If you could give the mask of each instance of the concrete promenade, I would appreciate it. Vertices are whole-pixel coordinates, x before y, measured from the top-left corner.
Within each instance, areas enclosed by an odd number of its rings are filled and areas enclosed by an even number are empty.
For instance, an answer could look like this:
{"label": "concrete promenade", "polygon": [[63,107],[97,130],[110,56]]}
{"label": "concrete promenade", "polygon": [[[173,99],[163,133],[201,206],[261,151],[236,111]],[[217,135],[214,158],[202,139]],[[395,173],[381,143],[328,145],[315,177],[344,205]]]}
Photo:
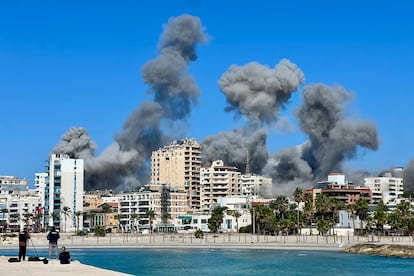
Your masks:
{"label": "concrete promenade", "polygon": [[[61,233],[61,238],[59,241],[59,247],[64,246],[68,248],[103,247],[231,247],[254,248],[271,248],[276,249],[280,248],[317,249],[339,249],[349,247],[356,244],[370,242],[374,242],[378,244],[397,244],[414,245],[413,238],[409,236],[402,237],[354,236],[321,236],[317,235],[285,236],[270,236],[232,233],[218,234],[205,233],[203,239],[196,239],[193,234],[182,234],[176,233],[143,235],[141,234],[108,234],[104,237],[97,237],[92,234],[88,236],[74,236],[68,233]],[[48,246],[48,242],[45,233],[32,234],[32,238],[29,244],[29,249],[33,245],[37,248],[44,248]],[[17,243],[17,238],[8,238],[0,240],[0,253],[2,248],[18,248]]]}

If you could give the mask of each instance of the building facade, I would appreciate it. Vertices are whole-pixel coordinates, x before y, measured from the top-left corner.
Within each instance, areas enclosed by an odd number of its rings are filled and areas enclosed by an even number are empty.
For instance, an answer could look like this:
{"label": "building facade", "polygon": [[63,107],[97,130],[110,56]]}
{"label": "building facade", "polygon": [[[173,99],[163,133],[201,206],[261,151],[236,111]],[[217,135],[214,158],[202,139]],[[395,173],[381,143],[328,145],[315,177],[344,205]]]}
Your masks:
{"label": "building facade", "polygon": [[76,217],[77,212],[83,213],[84,170],[84,163],[82,159],[73,159],[64,154],[51,154],[47,164],[47,176],[45,188],[45,217],[48,221],[47,226],[54,226],[63,231],[67,232],[76,230],[78,226],[76,221],[83,221],[83,217]]}
{"label": "building facade", "polygon": [[389,172],[383,174],[383,176],[378,177],[374,177],[364,178],[364,185],[372,190],[372,197],[373,203],[377,203],[382,201],[386,204],[396,202],[397,199],[402,197],[404,192],[403,179],[402,177],[395,177]]}
{"label": "building facade", "polygon": [[218,199],[222,197],[240,195],[240,178],[241,174],[236,167],[232,166],[225,166],[223,160],[215,160],[210,167],[202,167],[200,175],[201,191],[201,207],[204,209],[209,209],[218,203]]}
{"label": "building facade", "polygon": [[184,139],[179,141],[176,141],[152,153],[151,162],[151,184],[158,185],[162,185],[164,184],[172,190],[182,190],[186,191],[187,195],[188,204],[190,208],[199,209],[200,207],[200,179],[201,157],[201,145],[193,139]]}

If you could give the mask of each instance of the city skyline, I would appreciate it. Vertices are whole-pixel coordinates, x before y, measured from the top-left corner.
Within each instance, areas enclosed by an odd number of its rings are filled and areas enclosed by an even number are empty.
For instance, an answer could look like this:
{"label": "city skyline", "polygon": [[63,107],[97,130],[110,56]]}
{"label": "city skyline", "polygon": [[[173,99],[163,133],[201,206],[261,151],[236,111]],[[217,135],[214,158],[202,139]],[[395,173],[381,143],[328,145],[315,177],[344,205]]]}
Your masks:
{"label": "city skyline", "polygon": [[134,110],[142,103],[151,100],[150,86],[145,83],[142,71],[145,64],[157,58],[162,27],[172,17],[188,14],[200,19],[206,36],[197,41],[196,50],[197,59],[189,63],[188,72],[199,88],[198,105],[191,105],[186,122],[177,121],[181,133],[175,133],[178,137],[193,137],[198,140],[246,125],[249,118],[241,116],[235,121],[237,113],[223,111],[229,104],[218,82],[233,64],[240,67],[253,62],[270,69],[286,58],[303,72],[304,78],[293,91],[289,100],[278,105],[277,120],[266,126],[268,154],[273,154],[285,148],[303,145],[308,139],[301,129],[294,114],[301,105],[305,87],[319,82],[331,87],[338,84],[354,95],[344,111],[344,117],[353,120],[367,120],[375,124],[378,131],[378,151],[374,142],[369,149],[357,147],[356,156],[344,164],[351,170],[367,170],[376,172],[398,166],[405,167],[414,155],[410,149],[414,140],[409,128],[411,115],[410,104],[412,97],[409,93],[410,66],[414,60],[412,28],[413,20],[408,16],[412,6],[391,6],[378,2],[375,8],[353,1],[334,7],[324,1],[308,4],[273,3],[266,1],[255,2],[255,6],[241,0],[237,8],[215,1],[180,1],[176,4],[160,1],[138,4],[127,1],[120,5],[114,2],[62,3],[35,4],[23,1],[20,5],[10,2],[1,4],[1,24],[6,27],[0,31],[0,87],[3,105],[0,114],[3,132],[1,148],[0,174],[33,179],[34,173],[44,171],[45,161],[62,136],[70,127],[85,127],[94,142],[98,145],[97,154],[102,153],[122,131],[123,124]]}

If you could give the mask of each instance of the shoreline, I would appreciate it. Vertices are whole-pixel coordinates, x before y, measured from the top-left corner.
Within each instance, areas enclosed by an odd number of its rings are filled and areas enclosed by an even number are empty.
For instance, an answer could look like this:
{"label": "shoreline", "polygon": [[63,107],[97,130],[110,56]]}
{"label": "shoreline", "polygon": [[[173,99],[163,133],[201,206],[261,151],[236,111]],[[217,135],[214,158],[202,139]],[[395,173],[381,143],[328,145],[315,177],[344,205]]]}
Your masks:
{"label": "shoreline", "polygon": [[[86,236],[74,236],[69,233],[62,233],[58,243],[59,247],[65,246],[67,249],[110,248],[135,248],[139,249],[160,248],[168,249],[185,248],[214,248],[255,249],[327,250],[335,250],[339,251],[359,244],[372,242],[379,245],[389,244],[404,245],[414,245],[413,237],[377,237],[367,236],[363,237],[355,236],[320,236],[316,235],[308,236],[267,236],[248,234],[230,233],[232,234],[205,234],[204,239],[196,239],[193,234],[179,234],[175,233],[146,235],[136,234],[111,234],[104,237],[96,237],[92,235]],[[48,242],[46,238],[47,233],[37,233],[32,235],[28,245],[28,249],[33,248],[48,249]],[[18,250],[18,244],[17,237],[3,239],[0,242],[0,254],[2,249],[14,249]]]}

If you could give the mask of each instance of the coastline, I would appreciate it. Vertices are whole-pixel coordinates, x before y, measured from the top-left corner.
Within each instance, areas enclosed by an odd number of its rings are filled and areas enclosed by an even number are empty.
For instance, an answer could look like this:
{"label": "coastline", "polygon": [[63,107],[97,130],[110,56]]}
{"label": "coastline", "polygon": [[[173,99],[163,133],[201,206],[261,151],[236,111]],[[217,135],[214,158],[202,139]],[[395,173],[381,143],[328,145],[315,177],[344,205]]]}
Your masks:
{"label": "coastline", "polygon": [[[106,249],[111,248],[116,249],[120,248],[145,250],[158,249],[174,250],[179,249],[221,249],[264,250],[335,251],[349,253],[357,253],[350,250],[364,244],[379,246],[396,245],[407,247],[414,246],[413,237],[397,237],[321,236],[316,235],[308,236],[269,236],[232,233],[214,234],[206,233],[203,239],[196,239],[193,234],[153,234],[149,235],[135,234],[111,234],[104,237],[86,236],[74,236],[69,233],[61,233],[61,238],[58,243],[60,247],[65,246],[68,250],[75,249]],[[3,249],[8,251],[12,250],[18,253],[18,242],[17,237],[12,238],[8,237],[0,240],[0,271],[6,273],[10,272],[14,275],[56,275],[56,273],[69,274],[94,275],[99,274],[103,276],[129,275],[123,273],[82,264],[75,260],[69,265],[61,265],[53,259],[47,266],[41,262],[31,262],[11,263],[7,262],[8,257],[3,256]],[[32,256],[39,249],[48,249],[48,242],[46,238],[46,233],[37,233],[32,235],[28,245],[28,256]]]}
{"label": "coastline", "polygon": [[[58,243],[59,247],[64,246],[69,249],[74,248],[138,248],[142,249],[147,248],[222,248],[249,249],[281,249],[304,250],[342,250],[360,244],[369,243],[375,240],[375,244],[380,245],[388,244],[409,245],[414,245],[413,237],[381,237],[337,236],[320,236],[316,235],[308,236],[269,236],[246,234],[231,233],[219,234],[205,234],[204,239],[196,239],[193,234],[154,234],[150,235],[134,234],[111,234],[104,237],[95,237],[94,235],[84,236],[74,236],[69,233],[61,233],[61,238]],[[48,248],[48,243],[45,233],[37,233],[32,235],[27,248]],[[3,239],[0,242],[0,249],[9,249],[18,248],[18,244],[17,237]]]}

